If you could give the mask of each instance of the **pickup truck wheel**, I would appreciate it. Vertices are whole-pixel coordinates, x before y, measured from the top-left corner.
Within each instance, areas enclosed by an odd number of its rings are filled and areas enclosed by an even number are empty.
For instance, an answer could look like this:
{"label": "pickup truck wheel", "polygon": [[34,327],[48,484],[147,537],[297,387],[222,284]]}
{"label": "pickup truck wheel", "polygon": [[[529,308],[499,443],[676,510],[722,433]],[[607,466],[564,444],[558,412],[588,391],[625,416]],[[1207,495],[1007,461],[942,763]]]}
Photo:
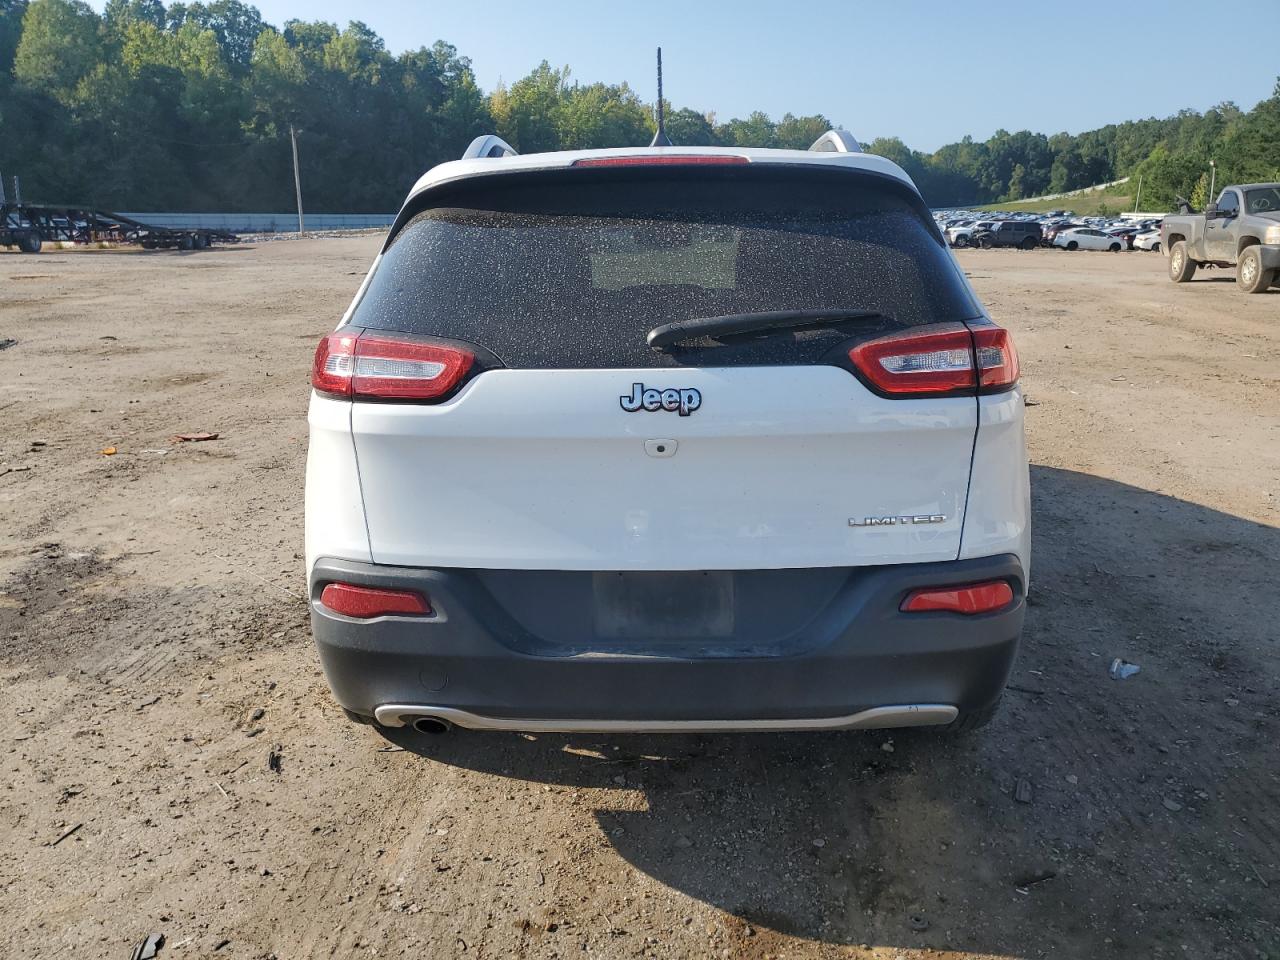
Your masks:
{"label": "pickup truck wheel", "polygon": [[1169,271],[1171,280],[1176,283],[1186,282],[1194,275],[1197,265],[1189,256],[1187,252],[1185,241],[1176,241],[1170,249],[1170,260]]}
{"label": "pickup truck wheel", "polygon": [[1274,271],[1263,269],[1260,251],[1255,247],[1249,247],[1242,252],[1239,258],[1237,268],[1237,282],[1240,288],[1246,293],[1261,293],[1269,287],[1275,278]]}

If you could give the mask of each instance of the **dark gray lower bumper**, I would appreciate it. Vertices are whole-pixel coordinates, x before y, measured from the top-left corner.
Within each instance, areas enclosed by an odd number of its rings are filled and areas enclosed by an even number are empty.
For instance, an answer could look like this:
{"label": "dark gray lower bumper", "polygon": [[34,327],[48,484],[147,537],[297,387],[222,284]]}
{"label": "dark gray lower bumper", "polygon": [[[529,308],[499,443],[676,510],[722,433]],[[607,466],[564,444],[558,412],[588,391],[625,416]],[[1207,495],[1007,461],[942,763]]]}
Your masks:
{"label": "dark gray lower bumper", "polygon": [[[998,699],[1012,666],[1025,612],[1023,572],[1015,556],[1000,556],[975,560],[820,571],[760,571],[737,574],[749,588],[741,590],[743,610],[767,609],[767,584],[829,583],[804,595],[813,605],[802,620],[779,630],[773,644],[752,637],[735,651],[734,638],[688,643],[622,641],[595,645],[583,639],[574,614],[583,597],[576,585],[591,574],[403,568],[321,559],[314,567],[310,587],[312,625],[325,672],[338,701],[349,710],[369,717],[385,705],[442,707],[477,717],[537,721],[604,721],[657,728],[691,721],[723,726],[762,719],[801,728],[825,717],[849,720],[867,710],[898,705],[940,705],[975,711]],[[361,622],[334,614],[318,601],[325,584],[334,581],[426,592],[437,614],[432,619],[393,617]],[[994,614],[900,613],[901,599],[910,589],[962,584],[1004,578],[1014,586],[1015,602]],[[561,608],[572,643],[547,635]],[[524,594],[543,597],[538,615]],[[534,591],[512,588],[512,584],[533,585]]]}

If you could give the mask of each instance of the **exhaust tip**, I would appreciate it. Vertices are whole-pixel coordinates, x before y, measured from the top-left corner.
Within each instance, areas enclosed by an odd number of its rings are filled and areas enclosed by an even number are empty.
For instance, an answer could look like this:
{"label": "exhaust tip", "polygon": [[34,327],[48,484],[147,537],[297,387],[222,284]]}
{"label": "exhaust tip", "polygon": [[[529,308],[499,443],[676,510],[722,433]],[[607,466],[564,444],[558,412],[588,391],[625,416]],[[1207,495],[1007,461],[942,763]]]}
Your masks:
{"label": "exhaust tip", "polygon": [[412,727],[421,734],[440,735],[448,732],[452,726],[449,722],[440,718],[431,716],[419,716],[412,721]]}

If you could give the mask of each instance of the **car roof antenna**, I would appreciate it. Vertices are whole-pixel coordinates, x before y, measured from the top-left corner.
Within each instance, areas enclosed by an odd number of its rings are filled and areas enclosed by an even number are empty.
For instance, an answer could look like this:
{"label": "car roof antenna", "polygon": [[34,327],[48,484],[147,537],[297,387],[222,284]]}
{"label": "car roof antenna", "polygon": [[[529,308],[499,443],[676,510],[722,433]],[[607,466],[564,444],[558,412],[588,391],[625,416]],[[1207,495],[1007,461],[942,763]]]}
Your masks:
{"label": "car roof antenna", "polygon": [[657,50],[657,85],[658,95],[656,113],[657,129],[649,147],[660,147],[673,145],[665,130],[665,113],[663,97],[662,66],[662,52],[660,46]]}

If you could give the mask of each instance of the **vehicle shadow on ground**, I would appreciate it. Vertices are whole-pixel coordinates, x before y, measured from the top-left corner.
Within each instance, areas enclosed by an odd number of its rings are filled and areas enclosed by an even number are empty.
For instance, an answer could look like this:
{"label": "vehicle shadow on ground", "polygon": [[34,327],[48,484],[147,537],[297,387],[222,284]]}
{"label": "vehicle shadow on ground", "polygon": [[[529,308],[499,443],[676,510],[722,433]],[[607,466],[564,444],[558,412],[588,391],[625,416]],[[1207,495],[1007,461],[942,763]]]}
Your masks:
{"label": "vehicle shadow on ground", "polygon": [[[1227,284],[1238,285],[1234,272],[1228,272],[1215,275],[1199,275],[1186,282],[1190,284]],[[1253,295],[1265,295],[1280,294],[1280,288],[1274,285],[1265,290]]]}
{"label": "vehicle shadow on ground", "polygon": [[[720,909],[741,956],[775,953],[801,938],[822,943],[965,950],[1009,956],[1214,956],[1276,949],[1280,936],[1270,884],[1280,884],[1274,811],[1280,799],[1275,771],[1277,644],[1272,625],[1278,592],[1268,572],[1280,568],[1280,530],[1162,495],[1081,473],[1036,465],[1032,470],[1035,535],[1032,597],[1023,649],[999,718],[984,731],[960,738],[928,731],[687,737],[383,732],[390,740],[430,760],[505,777],[603,792],[583,795],[613,851],[662,885]],[[1117,655],[1142,666],[1131,680],[1111,680],[1107,665]]]}

